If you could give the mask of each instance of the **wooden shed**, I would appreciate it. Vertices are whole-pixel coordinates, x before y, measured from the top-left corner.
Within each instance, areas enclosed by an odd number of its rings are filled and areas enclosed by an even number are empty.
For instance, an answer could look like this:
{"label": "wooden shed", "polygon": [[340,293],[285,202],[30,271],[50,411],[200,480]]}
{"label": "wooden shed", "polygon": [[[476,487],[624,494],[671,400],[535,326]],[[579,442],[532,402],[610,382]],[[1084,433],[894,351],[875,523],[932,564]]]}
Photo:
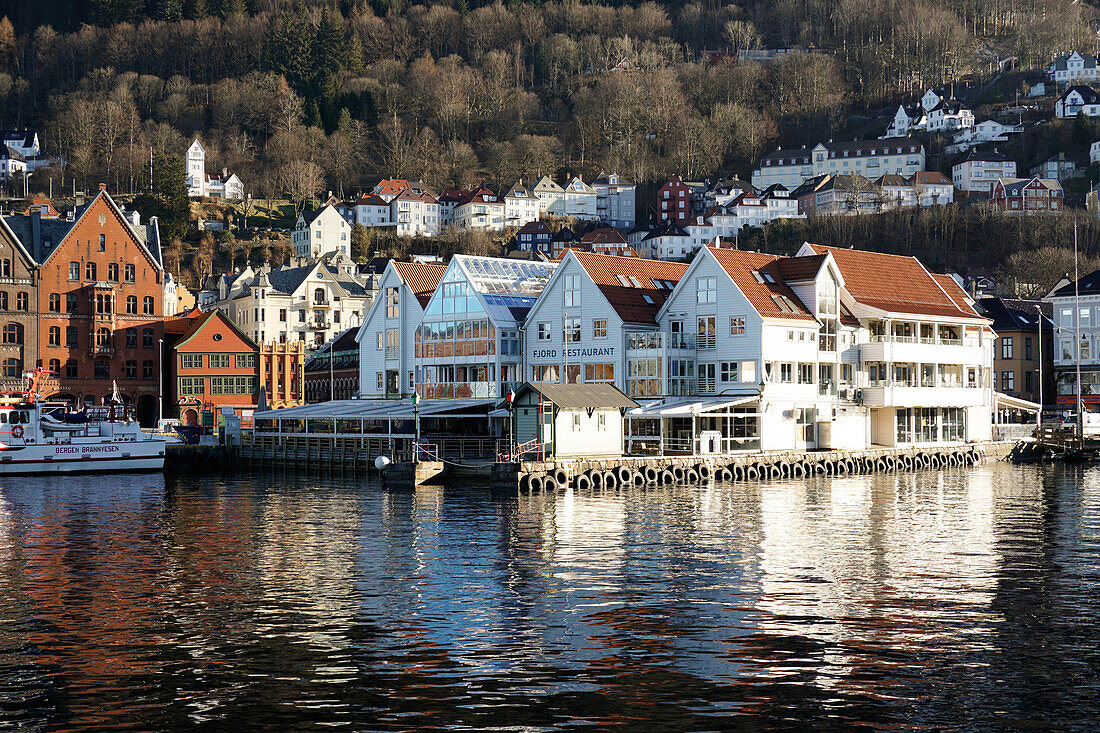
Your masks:
{"label": "wooden shed", "polygon": [[517,446],[530,445],[529,454],[538,452],[547,459],[558,457],[617,457],[623,454],[623,414],[628,409],[637,407],[637,403],[610,383],[568,384],[527,382],[517,389],[513,405],[515,439]]}

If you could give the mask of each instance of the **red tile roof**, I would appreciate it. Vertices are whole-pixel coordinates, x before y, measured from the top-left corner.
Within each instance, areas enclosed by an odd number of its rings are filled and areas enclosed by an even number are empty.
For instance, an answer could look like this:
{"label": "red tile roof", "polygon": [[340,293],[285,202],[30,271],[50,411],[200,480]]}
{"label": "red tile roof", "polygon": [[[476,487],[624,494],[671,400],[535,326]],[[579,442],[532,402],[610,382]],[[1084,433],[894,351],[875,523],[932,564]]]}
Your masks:
{"label": "red tile roof", "polygon": [[383,179],[376,187],[374,192],[380,195],[395,195],[408,188],[408,181],[404,179]]}
{"label": "red tile roof", "polygon": [[784,279],[788,281],[808,280],[816,278],[827,255],[813,255],[800,257],[787,257],[779,259],[779,267]]}
{"label": "red tile roof", "polygon": [[916,258],[904,256],[811,244],[813,251],[819,254],[832,253],[845,282],[845,288],[855,300],[871,307],[892,312],[945,317],[980,318],[973,308],[964,303],[958,303],[948,294],[937,280]]}
{"label": "red tile roof", "polygon": [[359,199],[355,201],[354,206],[360,206],[370,205],[377,206],[390,206],[387,202],[378,195],[373,193],[371,194],[363,194]]}
{"label": "red tile roof", "polygon": [[618,231],[609,227],[600,227],[584,234],[579,241],[583,244],[595,244],[626,245],[626,240]]}
{"label": "red tile roof", "polygon": [[417,298],[422,308],[426,307],[446,269],[446,265],[430,263],[402,262],[393,262],[394,267],[401,279],[407,283]]}
{"label": "red tile roof", "polygon": [[[688,264],[641,258],[599,254],[569,249],[624,322],[655,324],[657,313],[672,290],[659,287],[654,281],[666,281],[673,287],[688,269]],[[625,286],[618,276],[626,278],[631,284]],[[631,278],[636,279],[642,286],[636,286]]]}
{"label": "red tile roof", "polygon": [[710,247],[709,250],[757,312],[764,317],[817,322],[814,317],[798,297],[785,282],[779,264],[780,257],[769,254]]}

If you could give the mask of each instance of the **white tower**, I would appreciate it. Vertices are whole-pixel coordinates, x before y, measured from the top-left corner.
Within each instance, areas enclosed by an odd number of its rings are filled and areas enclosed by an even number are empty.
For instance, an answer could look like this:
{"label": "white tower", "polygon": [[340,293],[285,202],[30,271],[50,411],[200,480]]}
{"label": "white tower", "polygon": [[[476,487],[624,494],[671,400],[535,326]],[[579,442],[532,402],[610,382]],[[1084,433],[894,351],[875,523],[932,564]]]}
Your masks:
{"label": "white tower", "polygon": [[187,167],[186,177],[188,189],[188,195],[194,197],[206,196],[205,175],[205,150],[196,138],[187,151]]}

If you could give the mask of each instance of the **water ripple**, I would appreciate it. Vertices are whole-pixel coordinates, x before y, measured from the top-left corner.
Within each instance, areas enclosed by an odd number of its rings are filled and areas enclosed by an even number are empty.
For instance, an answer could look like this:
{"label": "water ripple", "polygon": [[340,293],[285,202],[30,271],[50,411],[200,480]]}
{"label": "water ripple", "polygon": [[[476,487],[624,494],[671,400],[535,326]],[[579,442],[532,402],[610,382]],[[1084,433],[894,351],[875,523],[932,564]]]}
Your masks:
{"label": "water ripple", "polygon": [[0,729],[160,729],[247,726],[259,729],[407,730],[417,728],[532,731],[590,727],[776,730],[1000,730],[1024,727],[1092,730],[1100,716],[1100,635],[1100,471],[1079,467],[1014,467],[999,465],[936,472],[515,497],[460,487],[392,493],[359,481],[294,475],[166,480],[156,477],[26,479],[0,486]]}

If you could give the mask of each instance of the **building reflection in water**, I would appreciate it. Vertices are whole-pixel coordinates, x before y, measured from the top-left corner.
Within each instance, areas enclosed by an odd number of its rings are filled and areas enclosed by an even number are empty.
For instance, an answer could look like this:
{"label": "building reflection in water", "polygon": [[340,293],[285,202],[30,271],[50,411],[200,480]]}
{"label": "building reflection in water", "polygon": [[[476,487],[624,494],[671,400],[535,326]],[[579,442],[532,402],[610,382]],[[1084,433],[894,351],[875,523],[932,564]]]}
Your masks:
{"label": "building reflection in water", "polygon": [[[749,712],[774,725],[806,724],[826,712],[839,724],[940,727],[962,708],[1029,722],[1035,669],[1072,679],[1087,660],[1071,645],[1092,632],[1100,602],[1090,595],[1100,543],[1100,476],[1056,469],[991,465],[974,469],[782,482],[512,496],[452,487],[392,493],[357,481],[286,476],[168,481],[143,477],[74,483],[55,479],[0,487],[0,688],[21,704],[4,712],[19,725],[65,727],[204,727],[240,720],[287,728],[304,717],[317,724],[370,728],[557,726],[644,721],[668,728],[714,728],[714,716]],[[1069,710],[1086,710],[1087,684],[1071,692]]]}

